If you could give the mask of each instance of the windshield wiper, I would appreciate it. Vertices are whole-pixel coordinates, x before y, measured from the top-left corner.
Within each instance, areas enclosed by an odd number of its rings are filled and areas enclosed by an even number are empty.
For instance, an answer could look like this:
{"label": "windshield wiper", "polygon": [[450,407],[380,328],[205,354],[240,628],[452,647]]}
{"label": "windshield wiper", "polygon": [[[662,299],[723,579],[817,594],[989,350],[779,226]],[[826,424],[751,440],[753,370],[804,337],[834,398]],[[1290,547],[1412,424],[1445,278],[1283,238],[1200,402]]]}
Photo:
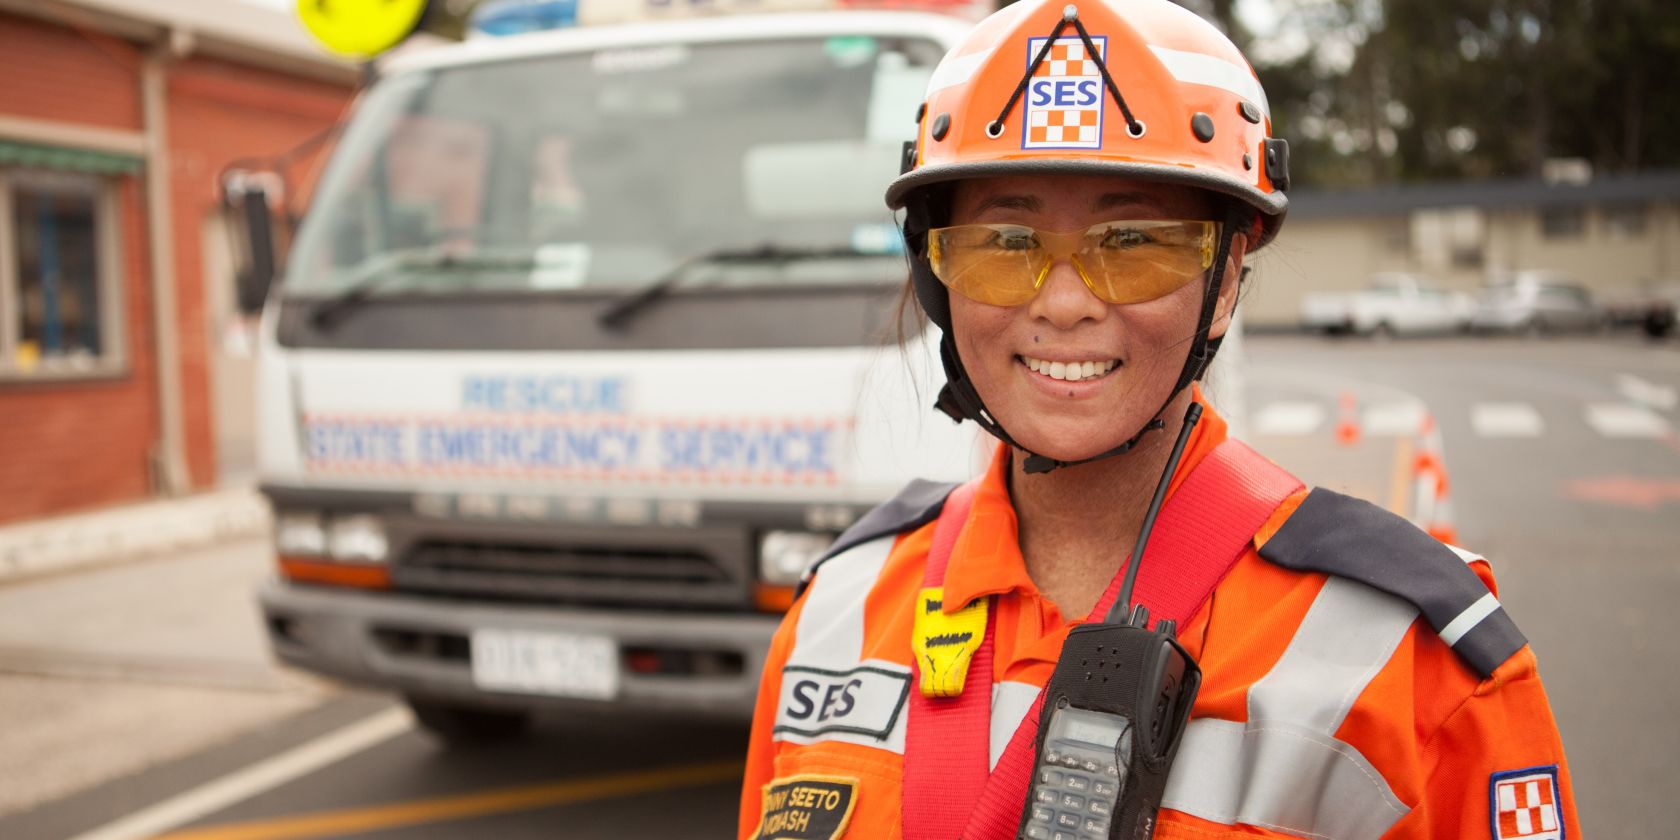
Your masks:
{"label": "windshield wiper", "polygon": [[331,329],[346,314],[367,301],[373,293],[392,280],[414,271],[484,268],[529,268],[535,265],[533,256],[529,254],[517,257],[498,256],[482,254],[453,254],[435,246],[383,252],[368,258],[354,268],[344,286],[336,293],[318,303],[311,312],[310,321],[317,329]]}
{"label": "windshield wiper", "polygon": [[622,329],[639,312],[667,297],[672,291],[689,277],[691,269],[703,265],[773,265],[816,260],[894,256],[874,251],[863,251],[851,246],[799,247],[766,244],[742,249],[722,249],[703,251],[686,257],[638,289],[615,301],[598,316],[598,323],[607,328]]}

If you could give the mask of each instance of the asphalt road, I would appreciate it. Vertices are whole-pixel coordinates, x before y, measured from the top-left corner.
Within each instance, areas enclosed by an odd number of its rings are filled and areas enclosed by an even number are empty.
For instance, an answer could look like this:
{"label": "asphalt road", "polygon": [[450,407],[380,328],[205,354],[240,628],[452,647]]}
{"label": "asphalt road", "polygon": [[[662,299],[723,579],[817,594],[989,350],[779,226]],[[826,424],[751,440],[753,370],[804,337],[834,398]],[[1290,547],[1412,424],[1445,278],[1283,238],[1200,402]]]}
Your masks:
{"label": "asphalt road", "polygon": [[[1432,418],[1449,472],[1450,520],[1462,544],[1492,558],[1505,606],[1534,643],[1569,754],[1583,826],[1591,837],[1673,837],[1668,803],[1680,789],[1680,730],[1669,717],[1680,704],[1680,672],[1668,644],[1680,628],[1680,546],[1680,341],[1656,347],[1627,336],[1559,340],[1427,340],[1378,343],[1293,337],[1250,337],[1249,438],[1308,480],[1361,494],[1409,515],[1420,515],[1415,456],[1433,445],[1422,423]],[[743,726],[550,720],[520,742],[497,748],[447,751],[415,729],[403,711],[382,697],[299,686],[296,677],[259,678],[223,662],[219,673],[244,675],[231,684],[196,684],[202,695],[158,713],[188,717],[279,693],[288,697],[140,761],[120,729],[58,738],[116,763],[53,800],[0,809],[0,838],[103,840],[164,834],[173,838],[385,837],[719,837],[733,833]],[[115,703],[160,677],[143,667],[93,674],[16,665],[50,658],[43,642],[28,660],[6,659],[5,623],[0,620],[0,711],[12,733],[73,724],[83,718],[12,700],[23,690],[79,693],[85,703]],[[110,594],[116,569],[47,582],[73,612],[77,588]],[[262,545],[247,542],[231,557],[177,561],[232,564],[256,574],[266,562]],[[0,760],[0,788],[37,773],[33,768]],[[233,576],[221,597],[240,598],[245,579]],[[0,592],[39,603],[42,590]]]}

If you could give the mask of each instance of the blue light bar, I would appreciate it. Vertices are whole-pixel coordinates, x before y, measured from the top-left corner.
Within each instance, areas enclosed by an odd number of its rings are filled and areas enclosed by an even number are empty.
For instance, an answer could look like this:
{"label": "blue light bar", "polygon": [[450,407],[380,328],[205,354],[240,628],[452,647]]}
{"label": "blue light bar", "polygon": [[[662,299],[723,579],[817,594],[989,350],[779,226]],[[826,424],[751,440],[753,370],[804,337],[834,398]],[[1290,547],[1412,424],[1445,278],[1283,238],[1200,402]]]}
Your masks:
{"label": "blue light bar", "polygon": [[578,0],[485,0],[473,10],[468,22],[469,29],[478,34],[497,36],[505,36],[568,27],[577,25]]}

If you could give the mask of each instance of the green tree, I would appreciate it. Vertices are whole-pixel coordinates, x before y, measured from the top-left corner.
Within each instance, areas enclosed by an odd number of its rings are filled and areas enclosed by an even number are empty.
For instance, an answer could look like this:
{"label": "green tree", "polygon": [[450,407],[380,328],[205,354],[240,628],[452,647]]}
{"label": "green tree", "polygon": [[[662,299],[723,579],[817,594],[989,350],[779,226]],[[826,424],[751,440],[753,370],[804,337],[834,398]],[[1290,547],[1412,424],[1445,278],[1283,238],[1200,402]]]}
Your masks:
{"label": "green tree", "polygon": [[1278,37],[1292,36],[1314,46],[1299,55],[1257,65],[1270,95],[1279,132],[1300,147],[1298,176],[1304,184],[1329,185],[1537,174],[1549,158],[1583,158],[1599,172],[1680,166],[1680,145],[1664,135],[1680,122],[1680,88],[1666,82],[1680,54],[1680,4],[1669,0],[1275,0],[1282,13]]}

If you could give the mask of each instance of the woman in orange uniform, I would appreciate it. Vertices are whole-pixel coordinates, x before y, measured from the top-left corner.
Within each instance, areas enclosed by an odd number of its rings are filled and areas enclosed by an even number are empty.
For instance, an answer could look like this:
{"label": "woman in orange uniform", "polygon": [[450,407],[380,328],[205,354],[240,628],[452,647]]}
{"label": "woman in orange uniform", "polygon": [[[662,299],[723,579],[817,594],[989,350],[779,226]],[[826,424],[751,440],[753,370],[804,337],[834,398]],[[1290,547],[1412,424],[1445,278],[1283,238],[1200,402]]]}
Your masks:
{"label": "woman in orange uniform", "polygon": [[[1232,439],[1196,386],[1231,322],[1245,258],[1275,237],[1287,210],[1288,146],[1273,137],[1264,92],[1240,52],[1211,25],[1166,0],[1021,1],[982,21],[933,74],[913,154],[886,199],[904,212],[914,295],[940,333],[947,382],[938,407],[977,424],[1000,441],[989,470],[960,488],[917,483],[852,527],[814,570],[774,640],[758,701],[741,805],[742,838],[1103,838],[1120,835],[1119,803],[1144,788],[1148,807],[1124,826],[1128,837],[1489,838],[1578,838],[1567,766],[1531,651],[1499,604],[1485,559],[1439,542],[1370,504],[1302,484]],[[1201,677],[1169,767],[1127,766],[1131,741],[1075,721],[1055,731],[1109,751],[1120,765],[1037,751],[1043,699],[1070,633],[1136,606],[1140,625],[1174,637]],[[1084,658],[1085,679],[1107,678],[1103,662]]]}

